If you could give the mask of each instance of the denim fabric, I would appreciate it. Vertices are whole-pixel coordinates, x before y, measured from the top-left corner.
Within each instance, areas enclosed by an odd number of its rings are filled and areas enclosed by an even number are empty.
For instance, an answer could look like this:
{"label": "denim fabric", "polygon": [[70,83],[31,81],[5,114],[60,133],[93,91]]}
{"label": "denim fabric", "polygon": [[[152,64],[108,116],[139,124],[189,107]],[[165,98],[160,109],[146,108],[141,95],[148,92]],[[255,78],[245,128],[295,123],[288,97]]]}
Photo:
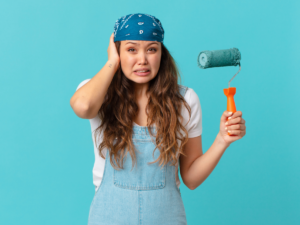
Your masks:
{"label": "denim fabric", "polygon": [[[134,125],[132,139],[137,150],[136,154],[137,164],[132,168],[132,161],[129,152],[124,159],[124,169],[116,170],[111,166],[109,152],[107,151],[103,176],[102,181],[95,195],[91,204],[88,221],[88,225],[151,225],[155,224],[172,225],[186,225],[186,214],[181,196],[175,180],[175,166],[171,166],[170,162],[162,168],[157,162],[154,164],[146,164],[152,162],[158,158],[160,153],[159,148],[154,151],[155,147],[155,137],[152,137],[146,127]],[[180,93],[184,96],[188,87],[180,86]],[[151,127],[154,134],[156,133],[155,127]]]}

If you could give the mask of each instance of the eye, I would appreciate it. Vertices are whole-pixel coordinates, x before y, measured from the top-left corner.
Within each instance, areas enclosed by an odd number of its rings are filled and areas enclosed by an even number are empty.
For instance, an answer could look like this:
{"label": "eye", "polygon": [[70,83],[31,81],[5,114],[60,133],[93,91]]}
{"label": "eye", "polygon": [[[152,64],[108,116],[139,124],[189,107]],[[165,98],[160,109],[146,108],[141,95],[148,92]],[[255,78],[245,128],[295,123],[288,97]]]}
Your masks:
{"label": "eye", "polygon": [[150,49],[154,49],[154,52],[158,51],[154,48],[150,48]]}
{"label": "eye", "polygon": [[[130,52],[132,52],[130,50],[134,50],[134,48],[131,48],[127,50]],[[150,48],[149,50],[153,49],[155,53],[157,50],[154,48]]]}

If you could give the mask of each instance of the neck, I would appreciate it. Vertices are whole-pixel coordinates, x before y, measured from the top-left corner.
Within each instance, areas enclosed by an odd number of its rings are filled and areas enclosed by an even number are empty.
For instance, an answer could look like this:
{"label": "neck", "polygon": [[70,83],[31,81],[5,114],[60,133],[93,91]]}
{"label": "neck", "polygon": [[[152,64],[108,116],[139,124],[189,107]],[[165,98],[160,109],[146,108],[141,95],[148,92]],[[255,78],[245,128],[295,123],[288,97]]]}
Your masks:
{"label": "neck", "polygon": [[146,98],[148,98],[147,94],[147,90],[149,86],[149,85],[148,81],[147,83],[135,83],[134,85],[135,95],[137,99]]}

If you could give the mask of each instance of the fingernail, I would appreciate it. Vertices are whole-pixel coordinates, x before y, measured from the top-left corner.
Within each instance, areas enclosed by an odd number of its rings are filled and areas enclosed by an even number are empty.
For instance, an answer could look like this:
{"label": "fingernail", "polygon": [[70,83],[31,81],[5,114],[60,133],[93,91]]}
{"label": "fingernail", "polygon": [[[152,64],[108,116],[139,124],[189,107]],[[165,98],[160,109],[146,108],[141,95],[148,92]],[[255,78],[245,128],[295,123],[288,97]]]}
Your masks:
{"label": "fingernail", "polygon": [[227,122],[224,124],[227,125],[229,123]]}
{"label": "fingernail", "polygon": [[230,119],[231,119],[231,117],[227,118]]}
{"label": "fingernail", "polygon": [[228,115],[231,115],[232,113],[233,112],[228,112]]}

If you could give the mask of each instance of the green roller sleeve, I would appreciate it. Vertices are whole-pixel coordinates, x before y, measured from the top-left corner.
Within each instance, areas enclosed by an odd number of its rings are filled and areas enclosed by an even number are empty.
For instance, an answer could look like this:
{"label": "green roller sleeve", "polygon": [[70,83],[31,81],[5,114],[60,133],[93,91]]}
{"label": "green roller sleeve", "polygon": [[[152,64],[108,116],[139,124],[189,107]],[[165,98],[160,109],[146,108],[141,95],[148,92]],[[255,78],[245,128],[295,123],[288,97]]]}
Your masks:
{"label": "green roller sleeve", "polygon": [[203,69],[214,67],[234,66],[238,65],[240,62],[241,58],[241,54],[237,48],[233,48],[229,49],[220,50],[208,51],[201,51],[198,56],[197,63],[198,61],[198,66]]}

